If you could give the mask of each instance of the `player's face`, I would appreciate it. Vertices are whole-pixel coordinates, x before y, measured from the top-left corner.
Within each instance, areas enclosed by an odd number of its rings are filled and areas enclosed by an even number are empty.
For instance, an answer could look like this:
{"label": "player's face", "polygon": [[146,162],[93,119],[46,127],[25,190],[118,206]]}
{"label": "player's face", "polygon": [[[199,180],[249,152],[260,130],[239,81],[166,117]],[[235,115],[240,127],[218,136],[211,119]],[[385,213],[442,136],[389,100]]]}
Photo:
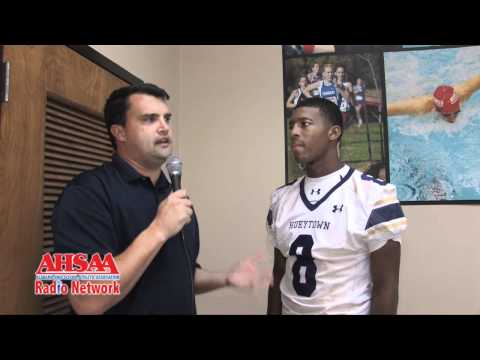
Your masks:
{"label": "player's face", "polygon": [[126,151],[133,157],[145,162],[152,164],[162,164],[172,152],[172,130],[169,124],[170,122],[171,114],[166,103],[160,99],[153,96],[142,94],[134,94],[129,97],[129,109],[127,112],[127,120],[124,129],[125,138],[123,142]]}
{"label": "player's face", "polygon": [[326,81],[331,82],[333,78],[333,69],[330,67],[325,67],[324,71],[322,75],[323,75],[323,79]]}
{"label": "player's face", "polygon": [[317,108],[309,107],[301,107],[294,110],[289,124],[291,139],[291,150],[297,162],[307,165],[323,159],[332,143],[336,144],[336,139],[332,139],[330,131],[332,125]]}

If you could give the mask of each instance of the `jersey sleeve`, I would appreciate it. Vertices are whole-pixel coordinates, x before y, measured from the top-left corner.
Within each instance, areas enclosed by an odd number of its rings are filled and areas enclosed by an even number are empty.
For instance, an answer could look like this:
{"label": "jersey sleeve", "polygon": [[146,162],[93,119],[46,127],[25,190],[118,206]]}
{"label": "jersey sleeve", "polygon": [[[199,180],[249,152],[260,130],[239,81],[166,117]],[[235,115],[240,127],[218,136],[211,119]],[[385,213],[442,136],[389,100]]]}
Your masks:
{"label": "jersey sleeve", "polygon": [[367,208],[369,212],[368,218],[365,227],[365,237],[369,251],[372,252],[384,246],[387,241],[391,239],[395,241],[401,242],[401,235],[406,229],[408,223],[398,200],[395,186],[391,184],[372,186],[372,192],[368,199],[368,204]]}
{"label": "jersey sleeve", "polygon": [[268,244],[274,246],[272,247],[277,247],[276,235],[275,226],[275,220],[277,209],[278,195],[276,190],[271,196],[270,205],[268,211],[266,220],[267,242]]}

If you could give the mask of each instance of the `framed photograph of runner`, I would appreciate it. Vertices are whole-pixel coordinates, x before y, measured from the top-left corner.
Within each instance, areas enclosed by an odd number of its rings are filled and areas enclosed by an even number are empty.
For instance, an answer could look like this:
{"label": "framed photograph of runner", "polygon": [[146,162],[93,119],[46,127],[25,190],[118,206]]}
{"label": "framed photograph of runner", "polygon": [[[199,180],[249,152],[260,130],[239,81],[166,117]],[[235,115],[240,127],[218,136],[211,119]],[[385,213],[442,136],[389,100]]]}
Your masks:
{"label": "framed photograph of runner", "polygon": [[[289,182],[303,175],[303,168],[295,161],[290,148],[290,139],[288,125],[293,108],[300,102],[309,97],[321,97],[330,100],[338,105],[342,113],[344,131],[339,149],[341,159],[351,166],[378,178],[386,179],[386,153],[384,137],[385,123],[383,107],[384,105],[383,60],[381,52],[355,52],[359,50],[365,50],[362,46],[355,48],[349,54],[346,48],[342,48],[343,53],[335,53],[334,45],[314,45],[319,48],[319,53],[307,54],[303,51],[294,56],[284,48],[284,102],[286,180]],[[305,44],[298,49],[307,49]]]}

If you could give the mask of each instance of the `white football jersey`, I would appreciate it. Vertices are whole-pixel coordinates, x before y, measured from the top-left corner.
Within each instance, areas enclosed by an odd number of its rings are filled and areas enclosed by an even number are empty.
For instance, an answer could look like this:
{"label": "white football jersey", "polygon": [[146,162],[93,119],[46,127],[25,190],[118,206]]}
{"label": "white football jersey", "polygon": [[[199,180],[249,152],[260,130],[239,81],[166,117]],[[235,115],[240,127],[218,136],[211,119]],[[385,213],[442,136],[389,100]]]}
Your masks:
{"label": "white football jersey", "polygon": [[[321,178],[311,179],[304,177],[278,189],[273,193],[267,221],[267,230],[270,240],[286,259],[286,269],[280,285],[283,307],[282,314],[368,314],[370,309],[371,293],[370,253],[382,247],[390,239],[401,242],[400,234],[407,228],[407,222],[397,198],[395,186],[364,174],[346,165],[339,170]],[[305,192],[307,181],[309,193]]]}

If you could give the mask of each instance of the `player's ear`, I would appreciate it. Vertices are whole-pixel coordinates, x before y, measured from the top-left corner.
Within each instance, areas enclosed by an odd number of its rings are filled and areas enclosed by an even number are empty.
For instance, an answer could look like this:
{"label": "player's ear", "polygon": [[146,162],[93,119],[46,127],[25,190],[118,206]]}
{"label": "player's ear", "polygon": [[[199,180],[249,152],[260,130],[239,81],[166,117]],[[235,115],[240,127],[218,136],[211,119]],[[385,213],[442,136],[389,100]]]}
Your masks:
{"label": "player's ear", "polygon": [[342,130],[340,126],[336,125],[335,125],[330,128],[328,133],[328,137],[330,141],[337,141],[340,137],[342,134]]}

